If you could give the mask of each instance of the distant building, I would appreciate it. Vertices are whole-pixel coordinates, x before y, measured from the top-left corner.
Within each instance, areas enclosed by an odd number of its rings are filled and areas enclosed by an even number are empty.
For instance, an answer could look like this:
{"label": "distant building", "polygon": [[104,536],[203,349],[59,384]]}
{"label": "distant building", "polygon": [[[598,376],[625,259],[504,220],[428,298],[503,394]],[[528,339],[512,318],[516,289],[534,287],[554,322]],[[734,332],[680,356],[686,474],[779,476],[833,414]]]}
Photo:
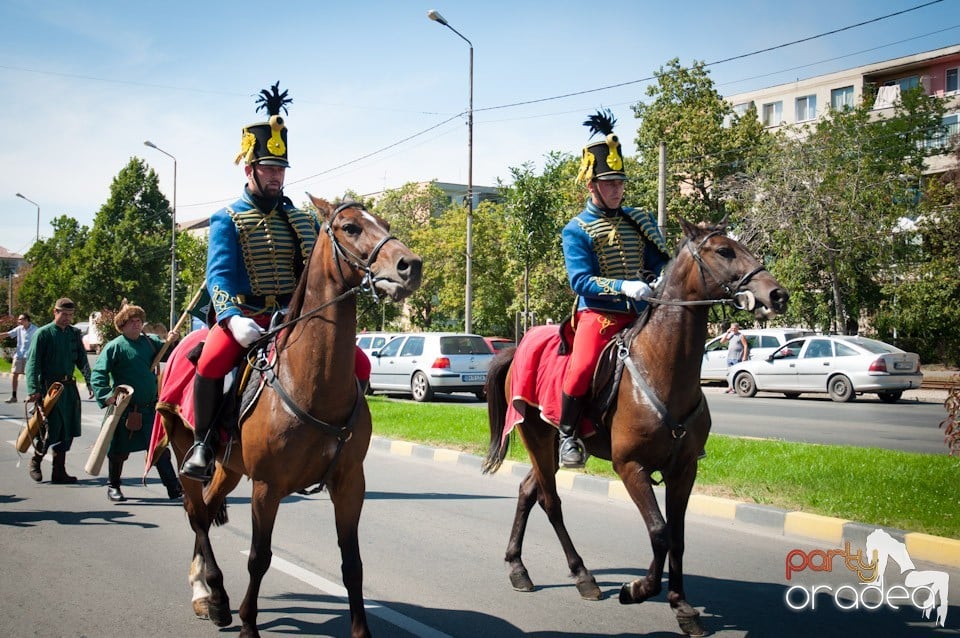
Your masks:
{"label": "distant building", "polygon": [[[838,110],[860,104],[865,96],[876,95],[873,109],[877,114],[890,115],[902,91],[921,86],[927,94],[947,98],[948,109],[943,119],[945,131],[931,136],[927,141],[928,148],[949,149],[951,139],[958,135],[960,108],[960,45],[953,46],[870,64],[846,70],[738,94],[725,96],[738,116],[743,116],[753,104],[760,120],[768,129],[781,128],[801,134],[802,124],[814,124],[832,110]],[[947,153],[927,158],[927,174],[941,173],[953,165],[953,159]]]}
{"label": "distant building", "polygon": [[5,277],[18,271],[23,265],[27,263],[22,255],[13,252],[1,246],[0,247],[0,275]]}

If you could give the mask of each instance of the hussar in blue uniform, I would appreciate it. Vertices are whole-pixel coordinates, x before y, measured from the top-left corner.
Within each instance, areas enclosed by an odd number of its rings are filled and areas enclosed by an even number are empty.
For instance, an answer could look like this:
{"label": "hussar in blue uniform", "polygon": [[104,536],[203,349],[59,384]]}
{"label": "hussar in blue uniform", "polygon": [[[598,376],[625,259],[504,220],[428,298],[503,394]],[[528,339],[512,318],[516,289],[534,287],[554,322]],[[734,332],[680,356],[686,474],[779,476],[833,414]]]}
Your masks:
{"label": "hussar in blue uniform", "polygon": [[562,246],[569,283],[578,298],[574,319],[575,333],[570,361],[564,378],[560,424],[560,465],[570,468],[583,467],[586,455],[578,431],[593,370],[600,352],[619,330],[632,322],[647,305],[643,298],[651,293],[650,282],[657,278],[669,258],[665,242],[651,213],[622,206],[627,178],[624,168],[621,144],[613,129],[616,121],[608,109],[591,116],[583,123],[591,129],[591,136],[600,133],[603,138],[583,148],[581,167],[577,180],[585,182],[590,195],[583,210],[566,225],[562,232]]}
{"label": "hussar in blue uniform", "polygon": [[245,350],[261,336],[273,313],[287,306],[306,261],[316,241],[319,225],[314,214],[297,209],[283,193],[285,172],[288,167],[287,130],[283,116],[292,101],[278,83],[260,93],[256,111],[265,110],[269,120],[243,127],[240,150],[234,163],[243,162],[247,182],[241,198],[233,204],[216,212],[211,218],[206,273],[206,281],[216,322],[207,338],[198,362],[194,388],[195,442],[181,468],[181,476],[204,481],[212,475],[215,437],[211,436],[211,427],[218,415],[222,399],[224,377],[241,359]]}

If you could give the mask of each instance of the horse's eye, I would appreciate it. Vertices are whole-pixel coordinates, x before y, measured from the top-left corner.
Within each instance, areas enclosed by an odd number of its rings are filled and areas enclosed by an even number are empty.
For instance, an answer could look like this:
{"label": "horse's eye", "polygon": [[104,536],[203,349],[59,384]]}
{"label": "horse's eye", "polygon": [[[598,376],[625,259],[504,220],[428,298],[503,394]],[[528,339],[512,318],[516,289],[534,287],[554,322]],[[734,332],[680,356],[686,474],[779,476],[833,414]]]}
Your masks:
{"label": "horse's eye", "polygon": [[722,246],[717,251],[719,255],[725,258],[730,259],[735,258],[735,253],[733,249],[728,246]]}
{"label": "horse's eye", "polygon": [[352,236],[356,236],[360,235],[362,231],[361,227],[357,224],[353,223],[345,223],[342,228],[346,233]]}

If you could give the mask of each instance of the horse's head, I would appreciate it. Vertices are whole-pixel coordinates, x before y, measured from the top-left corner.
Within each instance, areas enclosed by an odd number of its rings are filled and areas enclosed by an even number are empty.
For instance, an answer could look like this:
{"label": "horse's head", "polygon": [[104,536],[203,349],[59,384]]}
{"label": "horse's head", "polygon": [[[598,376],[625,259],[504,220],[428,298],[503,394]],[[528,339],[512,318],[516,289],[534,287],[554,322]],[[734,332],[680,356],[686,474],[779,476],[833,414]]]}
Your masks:
{"label": "horse's head", "polygon": [[700,280],[705,288],[704,297],[723,297],[731,300],[738,309],[752,311],[758,319],[766,319],[786,311],[789,294],[755,257],[739,242],[727,236],[725,220],[718,225],[694,224],[681,219],[684,240],[677,253],[687,251],[698,266]]}
{"label": "horse's head", "polygon": [[323,223],[323,230],[329,238],[335,267],[343,283],[349,286],[372,285],[375,291],[397,301],[404,299],[419,288],[421,281],[422,259],[404,244],[389,233],[389,224],[383,219],[369,212],[358,202],[347,201],[337,206],[307,193]]}

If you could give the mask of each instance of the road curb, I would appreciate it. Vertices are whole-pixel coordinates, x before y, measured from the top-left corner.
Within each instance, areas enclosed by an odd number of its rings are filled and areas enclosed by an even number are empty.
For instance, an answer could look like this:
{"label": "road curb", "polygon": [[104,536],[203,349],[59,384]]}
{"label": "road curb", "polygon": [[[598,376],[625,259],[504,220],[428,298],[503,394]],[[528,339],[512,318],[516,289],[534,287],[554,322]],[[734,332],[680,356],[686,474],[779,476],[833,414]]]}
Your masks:
{"label": "road curb", "polygon": [[[848,542],[855,547],[864,547],[867,535],[878,529],[882,529],[905,544],[912,559],[960,569],[960,540],[889,528],[799,511],[789,511],[776,507],[699,494],[692,494],[686,511],[692,514],[730,522],[800,539],[825,542],[838,547]],[[371,441],[371,450],[446,464],[462,465],[479,471],[482,465],[482,458],[473,454],[390,439],[374,435]],[[557,474],[557,484],[560,488],[584,492],[618,501],[630,502],[630,498],[621,481],[592,476],[568,470],[560,470]],[[530,471],[530,464],[505,460],[497,472],[522,478]]]}

